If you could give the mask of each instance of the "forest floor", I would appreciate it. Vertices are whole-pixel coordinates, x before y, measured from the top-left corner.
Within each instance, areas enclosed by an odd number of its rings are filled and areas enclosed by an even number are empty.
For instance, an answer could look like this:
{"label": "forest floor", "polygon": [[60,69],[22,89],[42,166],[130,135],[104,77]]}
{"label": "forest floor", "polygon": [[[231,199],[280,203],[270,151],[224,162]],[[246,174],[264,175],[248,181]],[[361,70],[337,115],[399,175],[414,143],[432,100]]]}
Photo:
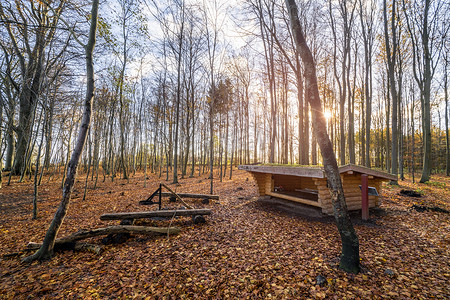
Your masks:
{"label": "forest floor", "polygon": [[[23,250],[29,241],[41,242],[61,198],[61,177],[48,181],[45,176],[39,189],[38,220],[31,220],[33,186],[31,182],[18,183],[14,178],[10,186],[4,185],[0,190],[0,298],[12,299],[33,298],[93,299],[97,298],[180,299],[188,298],[235,299],[291,299],[314,298],[346,299],[395,298],[402,299],[419,298],[450,299],[450,214],[438,211],[419,211],[410,208],[413,204],[450,210],[450,178],[434,175],[430,184],[423,184],[401,181],[399,187],[387,185],[383,188],[381,208],[371,211],[371,220],[362,223],[357,212],[351,214],[359,238],[362,272],[357,275],[347,274],[339,269],[340,238],[332,217],[315,218],[287,212],[267,202],[257,201],[255,184],[250,175],[242,171],[234,171],[232,180],[214,181],[215,193],[220,195],[220,200],[205,204],[198,200],[188,201],[193,207],[213,209],[213,214],[206,217],[208,223],[195,225],[189,217],[180,217],[171,224],[182,229],[178,236],[135,236],[122,244],[104,245],[101,254],[71,251],[59,252],[49,261],[22,264],[21,260],[26,254],[10,257],[4,255]],[[84,189],[84,175],[78,176],[70,208],[58,236],[62,237],[82,229],[92,229],[120,223],[116,221],[100,222],[99,215],[110,212],[140,211],[157,208],[137,205],[139,201],[147,198],[158,186],[161,179],[154,175],[150,175],[145,188],[143,173],[134,176],[128,181],[120,179],[99,181],[96,189],[92,190],[93,183],[89,181],[87,200],[82,201]],[[179,185],[169,185],[179,192],[208,193],[209,181],[206,175],[200,177],[181,179]],[[399,195],[401,189],[419,190],[424,196],[417,198]],[[168,226],[168,221],[147,221],[150,226]],[[89,242],[101,245],[100,238],[93,238]],[[167,201],[162,206],[181,206]],[[316,285],[319,274],[324,284]]]}

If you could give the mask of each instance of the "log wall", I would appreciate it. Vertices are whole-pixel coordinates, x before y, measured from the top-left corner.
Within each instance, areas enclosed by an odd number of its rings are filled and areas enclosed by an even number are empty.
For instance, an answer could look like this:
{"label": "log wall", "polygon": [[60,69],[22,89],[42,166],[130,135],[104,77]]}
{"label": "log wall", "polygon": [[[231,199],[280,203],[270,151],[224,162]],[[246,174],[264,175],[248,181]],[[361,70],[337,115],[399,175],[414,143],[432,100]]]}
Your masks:
{"label": "log wall", "polygon": [[269,192],[273,191],[273,185],[272,176],[271,174],[263,173],[251,172],[252,177],[253,177],[256,182],[258,187],[258,191],[260,196],[265,196]]}

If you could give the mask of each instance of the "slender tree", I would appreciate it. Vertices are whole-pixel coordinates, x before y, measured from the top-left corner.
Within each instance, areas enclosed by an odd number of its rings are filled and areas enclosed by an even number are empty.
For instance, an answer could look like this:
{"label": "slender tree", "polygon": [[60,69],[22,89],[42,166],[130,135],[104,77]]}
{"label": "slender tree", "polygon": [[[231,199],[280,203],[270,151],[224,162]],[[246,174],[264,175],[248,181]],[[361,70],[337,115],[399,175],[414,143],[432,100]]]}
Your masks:
{"label": "slender tree", "polygon": [[445,118],[446,146],[446,176],[450,176],[450,146],[449,127],[449,118],[448,114],[449,109],[448,102],[448,68],[450,57],[447,51],[444,55],[445,62],[444,73],[444,89],[445,111]]}
{"label": "slender tree", "polygon": [[420,181],[422,183],[426,182],[430,179],[432,163],[431,116],[431,85],[439,59],[437,59],[441,53],[442,49],[442,44],[445,40],[439,36],[445,37],[449,30],[448,24],[444,32],[438,30],[439,19],[444,19],[448,18],[445,13],[448,8],[444,2],[427,0],[418,2],[414,1],[407,2],[403,0],[403,8],[411,43],[413,68],[412,66],[413,74],[420,91],[422,118],[423,149],[423,162],[422,175]]}
{"label": "slender tree", "polygon": [[[389,89],[392,101],[392,131],[391,154],[391,174],[398,175],[398,127],[397,123],[398,113],[397,111],[398,107],[398,91],[396,87],[395,75],[396,59],[398,48],[398,43],[396,29],[397,31],[397,25],[396,0],[392,1],[390,20],[388,17],[387,12],[387,0],[383,0],[383,11],[385,47],[388,71]],[[391,20],[390,27],[392,33],[391,37],[389,34],[389,26],[388,21]],[[392,181],[393,184],[398,184],[397,181]],[[392,36],[392,46],[390,39]]]}
{"label": "slender tree", "polygon": [[308,100],[311,106],[313,114],[314,133],[320,148],[330,191],[332,197],[335,220],[341,237],[342,245],[342,252],[340,260],[340,268],[347,272],[358,273],[360,268],[359,263],[359,241],[350,219],[346,204],[340,175],[338,168],[335,154],[331,142],[327,133],[326,120],[323,114],[319,93],[314,59],[303,35],[302,28],[298,18],[298,12],[295,0],[286,0],[286,4],[290,17],[292,29],[297,48],[303,62],[305,71],[306,88],[309,96]]}
{"label": "slender tree", "polygon": [[[80,157],[82,153],[90,125],[95,86],[94,81],[93,51],[95,46],[99,1],[93,0],[92,5],[88,41],[86,45],[79,42],[83,47],[85,51],[86,63],[86,76],[87,80],[86,91],[83,114],[76,144],[74,149],[68,166],[67,173],[63,188],[63,193],[61,202],[48,229],[42,245],[39,250],[32,255],[24,258],[24,262],[31,262],[35,260],[41,260],[50,258],[53,254],[54,245],[56,238],[58,232],[68,211],[69,205]],[[74,35],[77,40],[79,39]]]}
{"label": "slender tree", "polygon": [[376,5],[374,0],[369,1],[359,0],[359,11],[362,34],[364,49],[364,88],[365,110],[365,143],[364,152],[365,150],[364,159],[365,157],[364,163],[366,167],[371,167],[370,152],[372,110],[372,60],[374,43],[376,35],[375,27]]}

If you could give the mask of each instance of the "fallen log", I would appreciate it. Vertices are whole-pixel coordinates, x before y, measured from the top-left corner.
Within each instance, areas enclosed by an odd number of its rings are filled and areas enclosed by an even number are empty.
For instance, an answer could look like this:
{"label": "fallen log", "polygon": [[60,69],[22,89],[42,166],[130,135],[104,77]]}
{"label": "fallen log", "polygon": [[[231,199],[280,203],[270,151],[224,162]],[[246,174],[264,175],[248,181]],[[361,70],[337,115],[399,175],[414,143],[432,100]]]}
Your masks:
{"label": "fallen log", "polygon": [[[178,234],[180,231],[180,229],[175,227],[155,227],[143,226],[121,225],[112,226],[90,230],[82,230],[70,235],[66,237],[56,239],[55,246],[58,245],[68,244],[76,242],[80,240],[103,235],[124,233],[145,234],[152,234],[156,233],[161,234]],[[40,247],[41,243],[28,243],[35,247]]]}
{"label": "fallen log", "polygon": [[[204,199],[220,200],[219,199],[219,195],[198,194],[187,193],[177,193],[180,197],[185,198]],[[162,191],[161,196],[165,197],[169,197],[173,195],[172,193],[168,192],[163,192]]]}
{"label": "fallen log", "polygon": [[[98,245],[87,243],[82,243],[73,242],[69,243],[55,243],[55,250],[68,250],[83,251],[87,251],[92,252],[96,254],[100,254],[102,250],[102,247]],[[42,243],[29,242],[27,246],[27,251],[36,250],[40,248],[42,244]]]}
{"label": "fallen log", "polygon": [[9,258],[19,256],[25,253],[25,252],[34,251],[37,249],[33,249],[25,248],[27,249],[23,249],[17,252],[9,253],[2,255],[2,258]]}
{"label": "fallen log", "polygon": [[172,217],[177,216],[208,215],[212,214],[210,209],[182,209],[180,210],[159,210],[155,211],[133,212],[112,213],[100,215],[100,220],[109,220],[138,219],[156,217]]}
{"label": "fallen log", "polygon": [[[87,251],[92,252],[96,254],[100,254],[102,250],[102,246],[87,243],[83,243],[73,242],[75,243],[61,244],[55,244],[54,249],[55,251],[66,250],[83,251]],[[41,247],[42,243],[29,242],[26,248],[14,253],[5,254],[1,257],[5,259],[16,257],[22,255],[25,253],[38,250]]]}

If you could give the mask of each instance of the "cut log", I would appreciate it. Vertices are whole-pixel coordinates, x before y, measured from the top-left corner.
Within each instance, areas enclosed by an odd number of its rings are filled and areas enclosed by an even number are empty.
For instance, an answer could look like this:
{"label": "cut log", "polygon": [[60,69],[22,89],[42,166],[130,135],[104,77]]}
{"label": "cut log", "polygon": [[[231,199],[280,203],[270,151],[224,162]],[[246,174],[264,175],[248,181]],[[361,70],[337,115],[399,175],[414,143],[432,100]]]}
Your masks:
{"label": "cut log", "polygon": [[160,210],[154,211],[134,212],[112,213],[107,214],[103,214],[100,218],[102,220],[112,220],[133,219],[137,219],[157,217],[168,217],[181,216],[204,215],[211,215],[211,209],[181,209],[179,210]]}
{"label": "cut log", "polygon": [[[55,246],[60,245],[74,243],[80,240],[103,235],[123,233],[148,234],[178,234],[180,231],[180,229],[175,227],[156,227],[142,226],[120,225],[112,226],[90,230],[82,230],[70,235],[66,237],[56,239]],[[33,246],[37,247],[41,245],[40,243],[29,243]]]}
{"label": "cut log", "polygon": [[200,215],[196,215],[192,216],[192,221],[193,219],[194,224],[201,224],[206,223],[206,220],[204,216]]}
{"label": "cut log", "polygon": [[[219,200],[219,195],[198,194],[187,193],[177,193],[177,195],[183,198],[203,199],[208,199]],[[165,197],[169,197],[174,195],[170,192],[163,192],[162,191],[161,196]]]}

